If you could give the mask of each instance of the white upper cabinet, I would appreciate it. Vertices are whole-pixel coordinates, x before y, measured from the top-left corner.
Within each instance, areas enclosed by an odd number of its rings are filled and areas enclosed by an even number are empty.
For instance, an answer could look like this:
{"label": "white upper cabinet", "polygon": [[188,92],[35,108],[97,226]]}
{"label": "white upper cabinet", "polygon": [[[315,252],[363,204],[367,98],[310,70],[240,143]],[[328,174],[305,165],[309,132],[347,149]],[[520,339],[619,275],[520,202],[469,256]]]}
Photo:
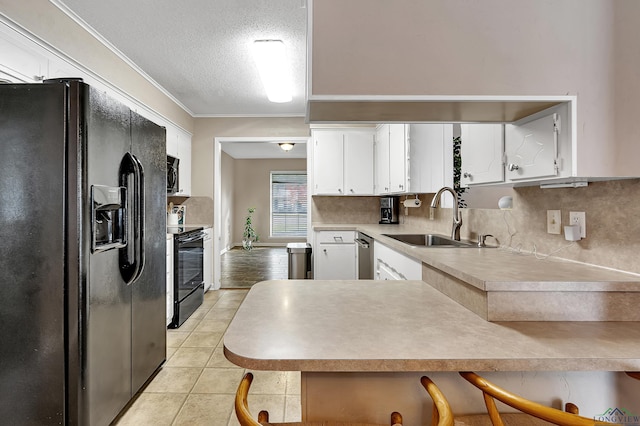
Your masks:
{"label": "white upper cabinet", "polygon": [[453,185],[453,133],[451,124],[383,124],[378,126],[376,133],[376,194],[430,193],[435,192],[442,187]]}
{"label": "white upper cabinet", "polygon": [[0,36],[0,52],[2,52],[2,57],[0,57],[0,79],[14,83],[33,83],[47,77],[49,62],[47,58],[26,46],[21,45],[18,41],[10,40]]}
{"label": "white upper cabinet", "polygon": [[389,164],[389,125],[382,125],[377,127],[376,131],[375,142],[375,195],[390,193],[390,184],[389,175],[390,171]]}
{"label": "white upper cabinet", "polygon": [[408,158],[407,151],[408,146],[406,124],[382,124],[377,127],[376,132],[376,147],[375,151],[376,155],[375,162],[376,167],[375,174],[376,187],[375,190],[376,194],[402,193],[405,192],[407,183],[407,162]]}
{"label": "white upper cabinet", "polygon": [[180,159],[179,168],[179,195],[187,196],[191,195],[191,176],[192,162],[191,135],[178,131],[178,158]]}
{"label": "white upper cabinet", "polygon": [[179,158],[179,174],[178,178],[179,190],[175,195],[180,196],[187,196],[191,195],[191,135],[176,128],[168,126],[166,136],[166,146],[167,154]]}
{"label": "white upper cabinet", "polygon": [[344,188],[346,195],[372,195],[374,192],[374,136],[373,131],[369,130],[365,132],[359,131],[345,132],[343,145],[344,149],[344,166],[343,170],[344,178]]}
{"label": "white upper cabinet", "polygon": [[461,124],[461,154],[462,160],[460,181],[462,186],[468,186],[491,183],[504,182],[504,168],[503,164],[504,144],[504,126],[500,124]]}
{"label": "white upper cabinet", "polygon": [[402,193],[407,191],[407,166],[408,156],[408,132],[407,125],[403,124],[390,124],[389,127],[389,185],[391,193]]}
{"label": "white upper cabinet", "polygon": [[343,133],[338,131],[318,130],[313,130],[314,156],[314,194],[337,195],[344,195],[343,184]]}
{"label": "white upper cabinet", "polygon": [[510,124],[461,124],[461,154],[462,158],[461,177],[461,186],[467,186],[501,183],[516,184],[532,184],[572,177],[572,155],[571,130],[568,109],[568,104],[562,104]]}
{"label": "white upper cabinet", "polygon": [[177,129],[172,128],[168,127],[166,130],[166,148],[167,154],[174,157],[178,157],[178,133]]}
{"label": "white upper cabinet", "polygon": [[436,123],[434,124],[409,124],[409,158],[408,165],[409,169],[408,192],[415,193],[433,193],[445,186],[453,187],[453,125]]}
{"label": "white upper cabinet", "polygon": [[563,105],[512,124],[505,124],[505,155],[506,179],[512,181],[554,177],[570,176],[570,151],[568,107]]}
{"label": "white upper cabinet", "polygon": [[373,195],[373,166],[374,134],[373,129],[313,129],[313,135],[314,151],[313,155],[314,187],[313,195]]}

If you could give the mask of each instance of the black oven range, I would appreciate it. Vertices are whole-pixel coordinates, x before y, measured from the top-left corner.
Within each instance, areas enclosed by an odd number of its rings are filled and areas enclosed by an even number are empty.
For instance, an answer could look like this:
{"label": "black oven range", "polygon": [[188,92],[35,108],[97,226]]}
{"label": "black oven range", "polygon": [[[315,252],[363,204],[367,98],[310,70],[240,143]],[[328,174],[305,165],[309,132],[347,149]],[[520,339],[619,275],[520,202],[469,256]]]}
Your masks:
{"label": "black oven range", "polygon": [[179,328],[203,302],[204,295],[203,262],[203,244],[205,234],[202,227],[170,227],[167,232],[174,234],[174,315],[169,328]]}

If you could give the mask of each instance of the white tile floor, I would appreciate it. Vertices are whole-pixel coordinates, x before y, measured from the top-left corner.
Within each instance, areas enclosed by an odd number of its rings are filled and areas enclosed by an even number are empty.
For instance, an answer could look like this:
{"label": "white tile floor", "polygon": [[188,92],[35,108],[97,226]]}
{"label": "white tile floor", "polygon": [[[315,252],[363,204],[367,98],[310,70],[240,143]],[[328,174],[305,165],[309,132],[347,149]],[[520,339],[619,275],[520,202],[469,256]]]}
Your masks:
{"label": "white tile floor", "polygon": [[[167,361],[153,380],[135,398],[133,402],[114,424],[118,426],[171,425],[238,426],[233,406],[235,391],[246,370],[227,361],[223,354],[223,334],[248,290],[220,290],[206,292],[204,303],[178,330],[167,330]],[[300,372],[253,371],[254,379],[250,392],[249,406],[256,419],[260,410],[269,410],[271,422],[301,421]]]}

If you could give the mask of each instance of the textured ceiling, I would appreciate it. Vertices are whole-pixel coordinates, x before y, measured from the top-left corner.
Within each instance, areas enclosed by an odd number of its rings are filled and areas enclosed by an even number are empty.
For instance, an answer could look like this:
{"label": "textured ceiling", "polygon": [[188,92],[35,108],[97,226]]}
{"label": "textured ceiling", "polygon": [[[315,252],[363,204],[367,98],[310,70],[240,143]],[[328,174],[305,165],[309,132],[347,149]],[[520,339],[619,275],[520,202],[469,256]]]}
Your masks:
{"label": "textured ceiling", "polygon": [[[101,35],[187,108],[194,116],[304,116],[305,108],[306,13],[306,0],[190,0],[186,1],[164,0],[63,0],[63,4]],[[282,39],[286,45],[291,63],[294,93],[292,102],[280,104],[268,102],[249,49],[255,39]]]}

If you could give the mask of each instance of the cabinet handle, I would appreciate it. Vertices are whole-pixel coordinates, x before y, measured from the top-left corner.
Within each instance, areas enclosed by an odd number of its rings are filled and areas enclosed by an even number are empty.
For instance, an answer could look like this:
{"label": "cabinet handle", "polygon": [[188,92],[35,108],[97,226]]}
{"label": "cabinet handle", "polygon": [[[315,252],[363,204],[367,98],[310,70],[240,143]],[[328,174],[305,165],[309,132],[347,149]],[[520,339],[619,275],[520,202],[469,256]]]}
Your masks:
{"label": "cabinet handle", "polygon": [[463,175],[463,177],[467,178],[471,178],[472,175],[470,173],[466,172],[464,172]]}
{"label": "cabinet handle", "polygon": [[518,165],[511,163],[508,166],[508,170],[511,171],[515,171],[519,170],[520,167]]}
{"label": "cabinet handle", "polygon": [[340,188],[338,188],[338,192],[341,193],[342,193],[342,189]]}
{"label": "cabinet handle", "polygon": [[323,249],[323,252],[326,253],[327,251],[327,249]]}
{"label": "cabinet handle", "polygon": [[352,189],[350,189],[351,194],[352,193],[354,193],[356,192]]}

